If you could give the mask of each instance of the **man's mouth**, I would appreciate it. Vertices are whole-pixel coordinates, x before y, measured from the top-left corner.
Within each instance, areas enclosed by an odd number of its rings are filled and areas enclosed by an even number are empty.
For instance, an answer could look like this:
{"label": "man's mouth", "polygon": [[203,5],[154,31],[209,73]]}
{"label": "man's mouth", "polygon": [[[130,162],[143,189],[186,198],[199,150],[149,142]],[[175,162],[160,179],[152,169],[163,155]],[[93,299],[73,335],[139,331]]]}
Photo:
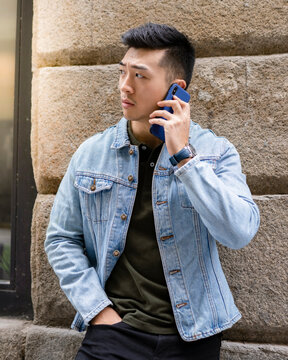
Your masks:
{"label": "man's mouth", "polygon": [[125,98],[125,99],[123,98],[121,99],[122,107],[126,109],[131,107],[135,105],[133,102]]}

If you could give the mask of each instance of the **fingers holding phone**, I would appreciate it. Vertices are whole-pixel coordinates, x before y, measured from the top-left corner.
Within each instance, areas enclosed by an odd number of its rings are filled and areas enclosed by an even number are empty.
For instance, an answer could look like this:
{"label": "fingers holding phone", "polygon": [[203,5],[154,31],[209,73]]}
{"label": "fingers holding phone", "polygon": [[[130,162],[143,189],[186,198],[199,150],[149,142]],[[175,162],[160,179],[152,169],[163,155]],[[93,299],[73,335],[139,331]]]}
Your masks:
{"label": "fingers holding phone", "polygon": [[[184,147],[188,143],[190,122],[190,107],[189,103],[190,95],[184,90],[176,84],[172,84],[165,99],[156,104],[161,108],[150,114],[150,119],[149,121],[151,125],[150,132],[161,139],[161,140],[166,142],[167,149],[170,155],[173,155]],[[176,95],[173,94],[175,87],[177,87]]]}

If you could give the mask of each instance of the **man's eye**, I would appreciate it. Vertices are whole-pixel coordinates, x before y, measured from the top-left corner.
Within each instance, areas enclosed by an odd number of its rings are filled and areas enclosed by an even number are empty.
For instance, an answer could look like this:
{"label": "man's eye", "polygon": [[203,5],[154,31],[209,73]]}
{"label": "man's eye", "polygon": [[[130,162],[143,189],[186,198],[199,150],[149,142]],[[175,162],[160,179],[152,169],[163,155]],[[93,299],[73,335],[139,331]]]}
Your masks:
{"label": "man's eye", "polygon": [[136,73],[136,77],[141,78],[145,77],[141,75],[142,74]]}
{"label": "man's eye", "polygon": [[120,69],[119,71],[120,75],[123,75],[125,73],[124,70]]}

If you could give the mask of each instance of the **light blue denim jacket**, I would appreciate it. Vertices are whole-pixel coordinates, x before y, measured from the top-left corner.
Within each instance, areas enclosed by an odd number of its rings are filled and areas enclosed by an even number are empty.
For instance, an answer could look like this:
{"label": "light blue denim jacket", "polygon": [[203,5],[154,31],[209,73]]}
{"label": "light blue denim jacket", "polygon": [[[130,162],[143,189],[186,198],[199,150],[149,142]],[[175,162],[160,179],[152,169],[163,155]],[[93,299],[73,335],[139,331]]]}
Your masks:
{"label": "light blue denim jacket", "polygon": [[[236,250],[248,244],[257,231],[259,224],[259,211],[253,200],[241,169],[239,156],[233,145],[224,138],[215,136],[212,131],[203,129],[195,123],[191,122],[189,142],[196,148],[197,155],[179,169],[171,165],[168,152],[164,144],[155,167],[152,184],[152,202],[157,240],[176,323],[179,333],[184,340],[190,341],[210,336],[232,326],[241,316],[235,305],[219,261],[216,242]],[[130,144],[127,129],[127,120],[123,117],[119,123],[85,141],[74,154],[57,193],[51,214],[45,246],[49,261],[60,280],[61,287],[70,301],[77,311],[72,327],[82,331],[92,318],[111,303],[104,290],[105,283],[124,249],[126,236],[137,190],[139,153],[138,147]]]}

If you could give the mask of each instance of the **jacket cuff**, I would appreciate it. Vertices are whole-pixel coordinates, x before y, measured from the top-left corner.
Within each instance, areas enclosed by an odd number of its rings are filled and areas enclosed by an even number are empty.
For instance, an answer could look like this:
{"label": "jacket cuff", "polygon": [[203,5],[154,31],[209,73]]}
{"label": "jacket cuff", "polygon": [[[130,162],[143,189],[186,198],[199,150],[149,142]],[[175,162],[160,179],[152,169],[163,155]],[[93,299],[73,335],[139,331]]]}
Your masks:
{"label": "jacket cuff", "polygon": [[196,165],[200,162],[200,155],[198,154],[190,160],[185,164],[179,168],[177,166],[173,167],[176,168],[175,174],[178,178],[179,177],[183,174],[187,172],[190,168],[195,166]]}
{"label": "jacket cuff", "polygon": [[88,326],[90,321],[99,313],[103,310],[110,305],[113,305],[113,303],[107,298],[108,299],[102,302],[95,308],[89,313],[88,314],[85,318],[83,318],[85,325]]}

